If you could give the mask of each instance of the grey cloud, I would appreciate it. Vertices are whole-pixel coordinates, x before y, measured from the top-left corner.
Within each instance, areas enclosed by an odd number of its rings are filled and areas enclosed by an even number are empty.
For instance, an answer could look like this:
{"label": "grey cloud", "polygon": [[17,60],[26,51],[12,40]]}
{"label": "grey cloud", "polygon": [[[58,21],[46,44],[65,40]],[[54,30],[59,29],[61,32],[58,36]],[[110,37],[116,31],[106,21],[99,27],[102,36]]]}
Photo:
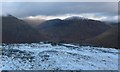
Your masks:
{"label": "grey cloud", "polygon": [[94,13],[99,16],[103,15],[106,16],[111,16],[109,17],[116,16],[118,13],[117,14],[118,10],[117,12],[118,6],[117,8],[118,4],[117,2],[4,2],[2,8],[3,6],[3,13],[9,13],[18,17],[24,17],[29,16],[33,15],[31,16],[42,15],[55,15],[70,14],[74,14],[89,13]]}

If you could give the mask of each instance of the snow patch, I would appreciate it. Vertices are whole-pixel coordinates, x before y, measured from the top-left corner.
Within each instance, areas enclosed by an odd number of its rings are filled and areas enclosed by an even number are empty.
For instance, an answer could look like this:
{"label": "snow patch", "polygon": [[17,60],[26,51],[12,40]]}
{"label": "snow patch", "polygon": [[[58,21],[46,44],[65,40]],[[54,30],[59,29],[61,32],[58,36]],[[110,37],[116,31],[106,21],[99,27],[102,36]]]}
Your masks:
{"label": "snow patch", "polygon": [[70,44],[62,44],[54,45],[54,47],[51,43],[47,43],[39,42],[41,43],[36,43],[26,44],[28,43],[22,44],[11,44],[7,45],[7,44],[0,45],[0,49],[2,49],[2,65],[1,70],[118,70],[118,51],[117,49],[109,48],[92,47],[90,46],[81,46]]}

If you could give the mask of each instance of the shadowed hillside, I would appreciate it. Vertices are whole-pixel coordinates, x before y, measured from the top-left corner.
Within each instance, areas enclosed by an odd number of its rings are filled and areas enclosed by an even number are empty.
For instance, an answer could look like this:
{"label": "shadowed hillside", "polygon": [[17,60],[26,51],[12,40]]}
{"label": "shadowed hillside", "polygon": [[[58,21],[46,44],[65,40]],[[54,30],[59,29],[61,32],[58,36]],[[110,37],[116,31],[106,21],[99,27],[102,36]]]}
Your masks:
{"label": "shadowed hillside", "polygon": [[74,43],[87,44],[106,47],[111,47],[118,48],[118,26],[114,24],[115,25],[109,25],[103,22],[95,20],[88,19],[77,17],[71,17],[63,20],[59,19],[56,19],[45,21],[37,26],[32,27],[27,23],[24,21],[17,18],[13,16],[9,15],[10,16],[3,16],[2,19],[2,42],[5,43],[21,43],[25,42],[29,43],[34,42],[46,41],[57,42]]}
{"label": "shadowed hillside", "polygon": [[72,18],[68,18],[64,20],[57,19],[51,20],[49,20],[44,22],[38,26],[37,25],[37,29],[38,29],[46,35],[49,36],[51,41],[56,41],[71,42],[80,42],[87,39],[92,38],[104,32],[110,28],[110,26],[105,24],[104,22],[94,20],[81,18],[79,17],[70,17]]}
{"label": "shadowed hillside", "polygon": [[114,25],[112,28],[105,32],[93,38],[86,40],[85,43],[88,43],[93,44],[99,46],[108,47],[119,48],[118,45],[118,34],[120,34],[120,32],[118,32],[119,28],[117,27],[120,27],[120,26]]}
{"label": "shadowed hillside", "polygon": [[19,19],[17,19],[17,18],[10,15],[8,16],[6,16],[2,17],[2,42],[9,43],[13,43],[28,42],[38,42],[44,39],[44,37],[39,33],[40,32],[30,26],[25,22]]}

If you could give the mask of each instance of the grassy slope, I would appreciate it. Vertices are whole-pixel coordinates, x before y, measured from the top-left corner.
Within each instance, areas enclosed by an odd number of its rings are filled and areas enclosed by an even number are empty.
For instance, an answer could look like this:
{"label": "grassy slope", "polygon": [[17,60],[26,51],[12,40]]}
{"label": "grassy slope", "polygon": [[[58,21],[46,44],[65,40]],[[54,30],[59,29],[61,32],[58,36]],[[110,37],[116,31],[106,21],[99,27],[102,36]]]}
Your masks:
{"label": "grassy slope", "polygon": [[85,42],[93,44],[100,46],[109,47],[119,48],[118,45],[118,26],[113,26],[111,29],[93,38],[89,39],[88,38]]}

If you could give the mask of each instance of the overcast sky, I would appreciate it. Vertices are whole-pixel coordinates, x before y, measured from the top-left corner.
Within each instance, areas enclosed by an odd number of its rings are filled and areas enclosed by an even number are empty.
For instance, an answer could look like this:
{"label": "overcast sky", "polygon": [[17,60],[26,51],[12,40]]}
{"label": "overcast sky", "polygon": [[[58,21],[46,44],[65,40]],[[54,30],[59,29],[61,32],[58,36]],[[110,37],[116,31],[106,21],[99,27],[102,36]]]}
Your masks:
{"label": "overcast sky", "polygon": [[12,15],[17,17],[19,18],[36,19],[47,19],[45,20],[53,19],[57,18],[64,19],[68,17],[74,16],[78,16],[92,19],[106,21],[117,21],[118,13],[118,3],[116,2],[6,2],[2,3],[2,9],[3,9],[2,11],[3,15],[8,14],[12,14]]}

